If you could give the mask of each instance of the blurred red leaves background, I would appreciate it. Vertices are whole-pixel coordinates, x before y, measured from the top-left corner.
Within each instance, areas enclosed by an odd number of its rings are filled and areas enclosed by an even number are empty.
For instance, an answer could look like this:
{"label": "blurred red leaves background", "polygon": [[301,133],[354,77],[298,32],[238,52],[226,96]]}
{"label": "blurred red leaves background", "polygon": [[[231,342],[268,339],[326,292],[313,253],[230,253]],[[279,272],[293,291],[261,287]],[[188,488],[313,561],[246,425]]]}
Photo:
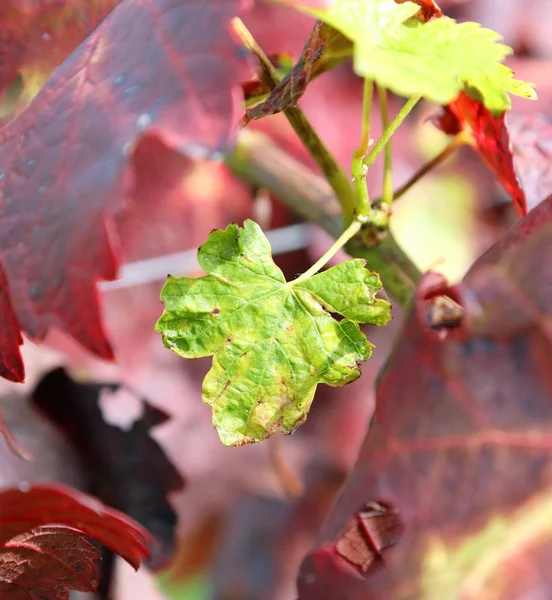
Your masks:
{"label": "blurred red leaves background", "polygon": [[149,534],[124,515],[102,505],[99,501],[62,486],[46,486],[36,485],[27,489],[13,489],[0,491],[0,591],[6,600],[17,600],[23,598],[39,598],[47,600],[59,600],[67,597],[68,589],[91,592],[96,589],[98,578],[95,562],[101,557],[99,551],[86,540],[85,535],[91,536],[121,556],[136,569],[140,566],[142,559],[149,556],[148,546],[150,542]]}
{"label": "blurred red leaves background", "polygon": [[[59,66],[25,111],[3,128],[0,141],[0,161],[5,167],[0,180],[3,218],[0,222],[1,260],[12,305],[22,329],[33,338],[42,339],[52,324],[65,330],[89,350],[104,358],[112,358],[112,350],[101,326],[95,285],[97,280],[115,278],[118,260],[114,253],[115,233],[111,216],[122,208],[133,182],[132,171],[127,167],[138,140],[149,131],[182,154],[205,156],[224,150],[233,132],[239,108],[239,83],[247,77],[247,66],[228,30],[228,20],[240,11],[240,0],[201,5],[185,2],[125,0],[63,64]],[[12,335],[3,351],[13,362],[19,340]],[[48,10],[35,15],[40,20]]]}
{"label": "blurred red leaves background", "polygon": [[[220,446],[200,397],[200,383],[208,364],[181,362],[163,349],[152,328],[160,312],[158,282],[104,291],[96,302],[95,280],[116,277],[114,247],[124,263],[198,247],[210,230],[261,212],[267,228],[289,224],[295,218],[273,198],[263,204],[262,195],[234,177],[223,164],[202,159],[230,143],[241,115],[239,85],[252,71],[229,34],[228,19],[238,13],[239,3],[126,0],[59,69],[23,113],[23,108],[49,74],[91,31],[116,2],[6,2],[0,10],[0,85],[7,95],[20,83],[22,90],[0,136],[2,212],[0,216],[0,258],[8,285],[2,287],[2,359],[8,379],[21,379],[20,328],[34,339],[47,335],[48,347],[23,346],[29,383],[25,387],[2,384],[8,397],[4,411],[13,431],[35,455],[34,469],[13,464],[6,485],[14,485],[19,477],[68,479],[68,463],[75,462],[72,484],[86,487],[86,477],[74,451],[41,430],[24,398],[47,369],[60,364],[90,380],[116,381],[130,386],[173,417],[152,432],[189,485],[170,499],[181,520],[168,594],[196,587],[194,598],[291,600],[294,596],[296,572],[354,463],[372,411],[374,378],[396,338],[396,346],[378,388],[377,411],[352,476],[301,572],[301,599],[393,598],[395,594],[443,593],[438,565],[456,565],[464,543],[479,539],[498,564],[494,577],[467,588],[474,598],[517,598],[546,583],[547,536],[529,535],[516,552],[514,535],[500,531],[488,541],[485,526],[510,520],[520,532],[534,514],[547,515],[548,453],[544,440],[551,415],[546,407],[550,273],[548,268],[549,201],[527,217],[495,252],[472,267],[460,286],[466,305],[463,339],[437,339],[413,311],[403,332],[398,308],[391,328],[374,333],[377,350],[359,382],[342,390],[321,390],[308,421],[293,438],[232,452]],[[514,113],[499,123],[484,119],[475,104],[449,107],[460,127],[469,127],[478,149],[523,208],[506,134],[509,122],[514,159],[531,209],[552,192],[547,183],[549,144],[544,124],[550,117],[552,48],[548,31],[552,18],[546,1],[505,0],[498,11],[491,0],[439,3],[446,15],[477,21],[502,33],[518,54],[511,64],[519,78],[535,81],[541,100],[536,103],[514,101]],[[441,268],[457,281],[473,259],[502,237],[517,219],[502,188],[473,153],[463,150],[397,203],[397,234],[421,268]],[[309,84],[299,103],[324,141],[347,170],[360,133],[361,85],[347,62]],[[370,502],[390,502],[405,524],[399,542],[380,553],[385,566],[364,580],[342,576],[331,551],[347,523]],[[297,60],[312,30],[314,21],[280,6],[258,1],[242,17],[267,54],[290,52]],[[394,178],[399,185],[444,144],[428,118],[436,108],[423,105],[393,139]],[[281,115],[249,125],[270,135],[286,152],[312,167],[312,162]],[[290,278],[305,269],[327,246],[327,239],[314,231],[306,250],[277,258]],[[116,365],[96,361],[61,330],[101,356],[117,355]],[[200,41],[206,44],[207,59],[193,71],[191,58]],[[135,579],[123,571],[116,597],[131,593]],[[369,175],[371,189],[379,189],[382,174],[374,168]],[[139,597],[149,600],[157,593],[141,584]],[[297,499],[285,474],[301,483]],[[44,444],[56,449],[46,468]],[[374,109],[374,138],[382,130]],[[167,39],[181,46],[171,54]],[[412,587],[397,588],[406,577]],[[428,447],[412,448],[418,438]],[[450,585],[463,585],[461,574]],[[431,236],[420,222],[429,221]],[[509,573],[512,562],[523,566]],[[402,102],[392,98],[392,111]]]}

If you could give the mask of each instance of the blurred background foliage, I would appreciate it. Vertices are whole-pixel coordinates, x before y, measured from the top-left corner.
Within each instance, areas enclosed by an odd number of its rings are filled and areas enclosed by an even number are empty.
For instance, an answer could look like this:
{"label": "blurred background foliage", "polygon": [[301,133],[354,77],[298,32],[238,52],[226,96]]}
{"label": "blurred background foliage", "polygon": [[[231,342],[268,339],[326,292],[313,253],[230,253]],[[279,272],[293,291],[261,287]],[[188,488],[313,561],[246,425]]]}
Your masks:
{"label": "blurred background foliage", "polygon": [[[63,364],[79,380],[108,380],[128,385],[171,416],[171,420],[157,427],[152,434],[188,481],[184,491],[170,495],[179,519],[175,558],[162,574],[154,577],[146,569],[135,575],[118,563],[116,599],[233,600],[292,600],[297,569],[354,462],[371,415],[375,377],[386,358],[403,316],[397,307],[390,327],[369,333],[377,348],[358,383],[342,389],[320,388],[308,420],[293,437],[272,439],[262,445],[240,448],[223,448],[212,426],[210,409],[201,403],[200,387],[210,360],[182,361],[164,349],[153,329],[161,310],[158,298],[162,277],[145,276],[141,284],[105,286],[102,296],[104,318],[119,361],[115,366],[94,359],[64,335],[53,331],[42,348],[25,343],[24,355],[28,376],[24,387],[0,382],[3,409],[15,434],[33,449],[37,461],[24,467],[3,446],[0,451],[2,485],[11,485],[23,480],[59,479],[86,488],[86,475],[56,432],[35,416],[27,398],[47,369]],[[133,209],[118,217],[124,260],[129,263],[189,250],[192,258],[179,274],[200,274],[192,255],[211,229],[253,215],[269,230],[297,223],[297,218],[276,199],[235,179],[223,164],[189,161],[154,139],[144,139],[136,149],[134,160],[136,180],[131,200]],[[422,270],[436,267],[457,282],[475,259],[502,235],[516,219],[506,194],[474,152],[465,147],[396,202],[392,227],[401,245]],[[540,98],[535,104],[514,99],[514,112],[552,114],[552,2],[542,0],[442,0],[443,11],[459,20],[475,20],[501,33],[516,52],[510,63],[518,78],[535,82]],[[347,170],[360,135],[362,87],[347,62],[311,83],[300,104],[324,141]],[[284,53],[298,57],[312,27],[312,20],[282,7],[257,0],[244,20],[267,54]],[[393,139],[394,181],[397,186],[442,149],[447,140],[428,120],[438,108],[422,103]],[[289,279],[307,268],[328,245],[328,238],[313,225],[301,229],[301,242],[275,248],[277,261]],[[268,135],[290,155],[312,167],[311,160],[281,114],[249,126]],[[23,72],[16,75],[0,106],[0,118],[6,123],[20,106]],[[36,39],[61,40],[68,28],[35,32]],[[380,190],[382,172],[377,166],[369,173],[369,189]],[[58,44],[58,57],[66,54],[71,42]],[[382,131],[374,111],[374,138]],[[392,99],[392,110],[400,106],[402,99]],[[40,88],[37,84],[25,91],[31,95]]]}

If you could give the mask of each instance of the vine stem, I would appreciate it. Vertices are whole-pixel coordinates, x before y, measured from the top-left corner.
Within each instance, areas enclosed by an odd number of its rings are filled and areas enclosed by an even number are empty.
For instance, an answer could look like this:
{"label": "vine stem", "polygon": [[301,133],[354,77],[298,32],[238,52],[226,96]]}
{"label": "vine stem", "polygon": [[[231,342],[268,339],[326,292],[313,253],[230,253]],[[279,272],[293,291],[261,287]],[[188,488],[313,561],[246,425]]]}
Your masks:
{"label": "vine stem", "polygon": [[[322,141],[302,111],[297,105],[283,111],[291,125],[306,148],[321,170],[334,192],[341,205],[345,222],[350,221],[354,213],[356,204],[356,194],[348,176]],[[254,54],[262,70],[261,78],[264,84],[271,90],[277,87],[281,80],[280,76],[264,52],[240,18],[236,17],[231,20],[232,28],[245,47]]]}
{"label": "vine stem", "polygon": [[384,131],[382,135],[378,140],[368,155],[363,161],[365,166],[368,167],[373,164],[380,153],[388,143],[392,136],[420,99],[420,96],[413,96],[407,100],[394,119]]}
{"label": "vine stem", "polygon": [[[236,147],[224,157],[227,165],[237,177],[253,186],[266,188],[284,204],[307,221],[317,224],[336,239],[342,233],[342,222],[340,206],[328,182],[275,145],[273,141],[265,135],[254,131],[244,130],[240,133]],[[399,304],[406,307],[410,304],[415,288],[421,277],[420,271],[396,241],[392,232],[388,231],[384,239],[372,247],[367,247],[358,236],[353,238],[345,248],[352,257],[365,259],[370,269],[378,272],[385,288]]]}
{"label": "vine stem", "polygon": [[314,275],[330,261],[340,249],[344,247],[360,230],[362,226],[361,220],[355,219],[324,254],[321,258],[316,261],[310,268],[297,278],[288,283],[295,285],[310,278]]}
{"label": "vine stem", "polygon": [[361,145],[356,152],[357,153],[364,158],[366,155],[370,146],[370,136],[371,116],[373,89],[373,82],[369,79],[365,79],[363,89],[363,102],[362,125],[362,132]]}
{"label": "vine stem", "polygon": [[[392,164],[392,143],[390,138],[384,148],[384,171],[382,195],[382,202],[386,204],[391,204],[393,200]],[[386,88],[378,85],[378,91],[380,111],[384,130],[387,130],[389,126],[389,112],[387,92]]]}
{"label": "vine stem", "polygon": [[460,147],[470,142],[470,138],[469,134],[463,131],[454,137],[444,149],[435,157],[420,168],[405,184],[395,191],[394,196],[395,200],[399,198],[403,195],[429,172],[444,161]]}
{"label": "vine stem", "polygon": [[366,180],[366,169],[363,163],[370,145],[370,129],[371,113],[373,90],[373,81],[367,78],[364,81],[363,91],[362,136],[360,146],[354,152],[351,171],[356,192],[356,213],[361,216],[366,216],[370,214],[371,208]]}

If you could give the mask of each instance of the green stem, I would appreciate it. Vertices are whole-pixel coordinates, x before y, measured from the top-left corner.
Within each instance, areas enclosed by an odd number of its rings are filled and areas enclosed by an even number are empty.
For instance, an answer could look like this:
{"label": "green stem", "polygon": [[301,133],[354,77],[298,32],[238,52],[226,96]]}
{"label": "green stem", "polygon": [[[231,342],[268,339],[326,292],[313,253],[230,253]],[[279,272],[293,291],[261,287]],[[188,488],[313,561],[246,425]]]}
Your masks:
{"label": "green stem", "polygon": [[420,99],[419,95],[410,98],[403,106],[397,115],[385,130],[368,155],[364,160],[364,164],[368,167],[373,164],[380,153],[388,143],[392,136]]}
{"label": "green stem", "polygon": [[365,78],[364,83],[363,106],[362,133],[361,144],[354,152],[351,170],[356,193],[356,214],[363,217],[370,215],[371,208],[366,180],[366,169],[364,165],[364,159],[368,151],[370,144],[370,128],[371,112],[373,89],[373,81]]}
{"label": "green stem", "polygon": [[[393,200],[392,164],[392,147],[391,140],[390,138],[384,148],[384,173],[382,195],[382,203],[391,204]],[[378,85],[379,104],[384,132],[389,126],[389,113],[387,93],[386,88]]]}
{"label": "green stem", "polygon": [[365,79],[363,89],[363,102],[362,125],[362,133],[361,144],[355,153],[360,155],[364,158],[366,155],[370,146],[371,111],[372,109],[373,83],[371,79]]}
{"label": "green stem", "polygon": [[[340,206],[336,199],[328,182],[275,145],[271,139],[256,131],[242,130],[234,149],[225,156],[226,163],[236,176],[253,186],[266,188],[286,206],[302,218],[319,226],[336,239],[342,231]],[[377,246],[367,248],[358,236],[353,238],[345,248],[352,257],[366,258],[369,268],[378,271],[386,290],[400,304],[405,307],[409,305],[417,283],[421,277],[421,273],[395,240],[391,230]]]}
{"label": "green stem", "polygon": [[360,230],[362,226],[361,222],[355,219],[348,227],[318,261],[317,261],[305,272],[296,279],[291,281],[289,285],[295,285],[312,277],[332,259],[338,251],[344,247]]}
{"label": "green stem", "polygon": [[[356,203],[356,195],[348,176],[322,141],[300,108],[297,106],[283,110],[285,115],[306,148],[321,170],[333,190],[341,205],[345,222],[349,222],[354,214]],[[262,71],[262,81],[271,90],[277,87],[281,80],[280,76],[262,49],[239,17],[235,17],[231,23],[234,30],[246,48],[254,54],[258,61]]]}
{"label": "green stem", "polygon": [[466,132],[461,132],[451,140],[447,146],[436,156],[430,161],[424,165],[402,186],[394,193],[395,200],[399,198],[403,195],[422,178],[429,172],[444,161],[462,145],[469,143],[471,137]]}

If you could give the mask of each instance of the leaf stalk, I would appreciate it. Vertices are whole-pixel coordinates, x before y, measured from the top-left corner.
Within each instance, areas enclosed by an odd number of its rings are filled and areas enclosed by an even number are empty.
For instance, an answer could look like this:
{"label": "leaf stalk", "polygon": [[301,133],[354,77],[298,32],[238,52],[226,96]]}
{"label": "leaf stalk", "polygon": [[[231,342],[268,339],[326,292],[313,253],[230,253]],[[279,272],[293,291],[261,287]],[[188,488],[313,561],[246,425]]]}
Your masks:
{"label": "leaf stalk", "polygon": [[372,80],[366,78],[364,81],[362,124],[362,133],[361,144],[354,152],[351,170],[356,193],[356,214],[360,216],[368,216],[371,211],[371,207],[366,179],[367,170],[363,163],[370,145],[370,129],[371,113],[373,90],[373,84]]}
{"label": "leaf stalk", "polygon": [[[392,143],[390,138],[384,148],[384,171],[382,195],[382,203],[390,205],[393,200],[392,162]],[[378,84],[378,91],[380,111],[384,131],[388,129],[389,125],[389,112],[387,90]]]}
{"label": "leaf stalk", "polygon": [[450,156],[460,147],[470,142],[470,135],[463,131],[450,140],[449,144],[436,156],[424,165],[402,186],[395,191],[394,198],[396,200],[402,196],[428,173],[443,162]]}
{"label": "leaf stalk", "polygon": [[335,255],[342,248],[359,232],[363,224],[361,220],[355,219],[324,254],[321,258],[316,261],[310,268],[297,278],[288,283],[293,286],[308,279],[320,271]]}
{"label": "leaf stalk", "polygon": [[415,106],[420,99],[420,96],[414,96],[409,98],[383,133],[364,160],[364,164],[369,167],[373,164],[380,153],[388,143],[390,139],[395,132]]}

